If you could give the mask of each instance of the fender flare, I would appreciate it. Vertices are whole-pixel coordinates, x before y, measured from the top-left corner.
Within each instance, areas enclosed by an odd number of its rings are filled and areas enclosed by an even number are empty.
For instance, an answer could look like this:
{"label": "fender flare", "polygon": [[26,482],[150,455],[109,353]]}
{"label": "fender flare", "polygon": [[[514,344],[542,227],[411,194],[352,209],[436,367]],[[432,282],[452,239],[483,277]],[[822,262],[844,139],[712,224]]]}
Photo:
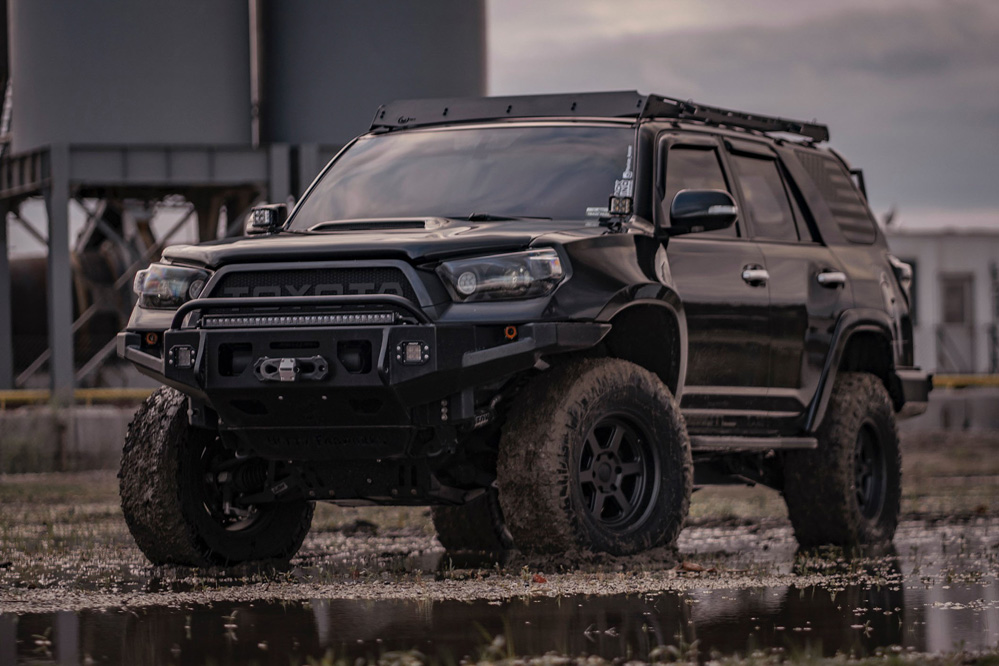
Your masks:
{"label": "fender flare", "polygon": [[[815,395],[806,413],[804,429],[806,433],[814,433],[822,422],[828,407],[843,354],[851,338],[858,333],[874,333],[885,338],[891,348],[892,332],[892,321],[884,311],[873,309],[854,309],[843,313],[836,323],[830,348]],[[898,382],[894,355],[891,355],[889,369],[889,384]],[[894,387],[888,384],[886,388],[893,397],[894,403]]]}
{"label": "fender flare", "polygon": [[673,289],[657,283],[647,283],[631,286],[618,292],[604,307],[595,320],[601,322],[610,322],[616,317],[626,311],[641,306],[650,306],[660,308],[667,312],[676,324],[679,343],[679,359],[676,384],[675,399],[679,402],[684,389],[688,360],[688,345],[687,324],[682,301],[678,293]]}

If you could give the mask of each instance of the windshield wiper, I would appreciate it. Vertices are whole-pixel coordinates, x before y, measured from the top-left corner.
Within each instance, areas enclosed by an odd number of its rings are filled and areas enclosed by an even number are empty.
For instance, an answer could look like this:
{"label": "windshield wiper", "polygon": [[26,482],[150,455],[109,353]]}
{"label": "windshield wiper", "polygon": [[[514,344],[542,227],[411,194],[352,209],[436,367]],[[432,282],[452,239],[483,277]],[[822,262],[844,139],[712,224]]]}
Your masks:
{"label": "windshield wiper", "polygon": [[[464,219],[471,221],[509,221],[526,219],[541,220],[550,220],[553,219],[549,217],[529,216],[518,216],[498,215],[487,213],[477,212],[469,215]],[[462,219],[460,218],[452,218],[455,219]]]}

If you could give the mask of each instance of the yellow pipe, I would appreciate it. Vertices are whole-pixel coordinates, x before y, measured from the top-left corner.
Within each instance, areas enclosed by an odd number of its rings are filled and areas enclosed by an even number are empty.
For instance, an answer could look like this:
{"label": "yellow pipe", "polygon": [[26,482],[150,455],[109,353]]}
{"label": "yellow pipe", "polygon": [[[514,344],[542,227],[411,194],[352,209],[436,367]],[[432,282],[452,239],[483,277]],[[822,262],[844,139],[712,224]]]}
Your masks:
{"label": "yellow pipe", "polygon": [[946,388],[979,387],[992,387],[999,386],[999,374],[938,374],[933,377],[933,387]]}
{"label": "yellow pipe", "polygon": [[[87,389],[75,389],[74,394],[74,402],[90,405],[96,403],[127,402],[138,402],[143,400],[151,394],[155,389],[145,388],[91,388]],[[12,390],[0,391],[0,409],[4,409],[9,405],[13,406],[31,404],[43,404],[51,401],[51,391],[44,389],[30,389],[26,390]]]}

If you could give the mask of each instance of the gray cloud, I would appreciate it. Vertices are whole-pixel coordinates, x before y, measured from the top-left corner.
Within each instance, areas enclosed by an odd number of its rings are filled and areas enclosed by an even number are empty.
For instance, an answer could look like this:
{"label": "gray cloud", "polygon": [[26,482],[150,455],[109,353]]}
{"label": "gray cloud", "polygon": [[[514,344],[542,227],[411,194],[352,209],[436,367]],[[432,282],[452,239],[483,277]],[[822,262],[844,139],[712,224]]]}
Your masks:
{"label": "gray cloud", "polygon": [[777,26],[755,24],[734,26],[719,13],[720,29],[663,29],[603,37],[598,30],[584,37],[579,19],[573,23],[576,37],[572,44],[559,43],[557,50],[543,40],[519,40],[517,50],[504,51],[494,36],[491,77],[494,94],[633,88],[759,112],[818,119],[831,125],[834,146],[867,171],[874,204],[883,208],[895,202],[902,207],[999,208],[999,10],[988,0],[976,2],[931,2],[895,4],[880,10],[850,9]]}

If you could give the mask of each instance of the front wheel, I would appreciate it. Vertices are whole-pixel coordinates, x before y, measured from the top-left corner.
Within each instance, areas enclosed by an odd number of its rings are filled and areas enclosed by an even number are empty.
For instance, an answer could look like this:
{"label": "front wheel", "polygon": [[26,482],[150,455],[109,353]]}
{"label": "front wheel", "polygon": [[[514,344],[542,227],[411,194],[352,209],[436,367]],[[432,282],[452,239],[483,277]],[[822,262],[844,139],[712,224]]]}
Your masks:
{"label": "front wheel", "polygon": [[691,450],[685,426],[674,399],[656,375],[632,363],[615,359],[571,361],[535,379],[520,395],[510,413],[502,435],[498,465],[499,500],[516,547],[527,552],[555,552],[576,549],[623,555],[674,544],[688,510],[692,481]]}
{"label": "front wheel", "polygon": [[222,444],[216,432],[191,427],[188,422],[185,396],[172,388],[161,388],[146,399],[129,425],[119,472],[121,503],[126,522],[138,546],[153,564],[176,564],[201,567],[265,560],[288,560],[297,552],[311,525],[314,505],[303,500],[270,503],[257,506],[238,506],[228,500],[219,479],[238,477],[244,485],[261,485],[266,465],[262,460],[241,460]]}
{"label": "front wheel", "polygon": [[869,373],[845,372],[837,376],[828,411],[818,431],[818,449],[788,452],[785,462],[785,481],[784,494],[792,524],[800,546],[811,547],[826,545],[855,546],[889,543],[892,539],[898,522],[901,492],[901,456],[892,402],[881,380]]}

